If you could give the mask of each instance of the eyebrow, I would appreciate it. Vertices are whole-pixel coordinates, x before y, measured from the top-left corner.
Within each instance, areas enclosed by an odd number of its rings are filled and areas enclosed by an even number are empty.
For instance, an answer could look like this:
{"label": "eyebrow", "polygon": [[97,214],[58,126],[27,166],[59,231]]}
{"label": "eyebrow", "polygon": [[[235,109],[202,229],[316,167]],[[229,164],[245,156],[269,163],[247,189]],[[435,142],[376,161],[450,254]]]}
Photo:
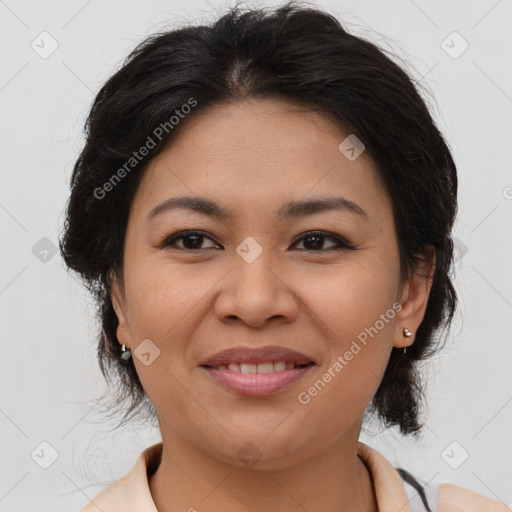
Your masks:
{"label": "eyebrow", "polygon": [[[303,217],[326,211],[336,210],[352,212],[366,219],[368,218],[367,213],[357,204],[349,200],[342,197],[327,197],[301,201],[290,201],[281,206],[277,213],[278,220]],[[148,215],[148,220],[152,219],[158,215],[170,210],[179,209],[187,209],[209,217],[221,219],[233,218],[233,213],[212,200],[206,198],[190,196],[182,196],[170,198],[157,205]]]}

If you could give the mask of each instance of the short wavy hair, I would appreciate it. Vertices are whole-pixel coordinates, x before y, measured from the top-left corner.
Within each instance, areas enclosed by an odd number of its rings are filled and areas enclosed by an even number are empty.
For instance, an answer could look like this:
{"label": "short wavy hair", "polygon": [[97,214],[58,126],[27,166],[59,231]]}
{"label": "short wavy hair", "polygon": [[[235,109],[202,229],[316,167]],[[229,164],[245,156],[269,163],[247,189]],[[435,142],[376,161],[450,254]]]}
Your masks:
{"label": "short wavy hair", "polygon": [[412,275],[417,263],[435,249],[435,268],[425,316],[407,353],[393,347],[383,379],[367,410],[387,426],[398,426],[402,435],[417,434],[423,426],[420,422],[421,402],[425,396],[417,364],[440,350],[443,329],[450,326],[458,300],[450,277],[453,254],[451,232],[457,209],[457,172],[450,150],[418,91],[419,84],[383,50],[367,40],[348,33],[337,19],[324,11],[292,2],[275,9],[230,9],[210,25],[189,26],[152,35],[137,46],[97,93],[85,125],[85,144],[73,168],[60,250],[67,266],[79,274],[96,301],[101,329],[97,352],[102,375],[117,388],[113,405],[120,405],[125,421],[143,409],[155,418],[156,411],[147,398],[131,359],[124,361],[116,333],[118,322],[111,300],[111,272],[122,278],[124,240],[130,206],[147,165],[172,139],[177,130],[165,130],[148,157],[138,163],[109,192],[107,199],[98,198],[98,190],[147,142],[147,136],[177,113],[193,97],[197,103],[188,117],[212,105],[248,99],[278,98],[298,103],[330,117],[346,133],[355,134],[364,144],[366,153],[377,163],[378,171],[392,201],[402,276]]}

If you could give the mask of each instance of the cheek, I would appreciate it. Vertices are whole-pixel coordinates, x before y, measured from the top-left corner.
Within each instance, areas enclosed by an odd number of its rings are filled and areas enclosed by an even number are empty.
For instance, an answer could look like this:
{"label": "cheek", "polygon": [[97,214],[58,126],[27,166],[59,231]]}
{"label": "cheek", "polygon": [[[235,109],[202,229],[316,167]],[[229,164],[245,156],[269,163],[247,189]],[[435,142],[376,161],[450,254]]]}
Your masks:
{"label": "cheek", "polygon": [[344,351],[346,345],[349,340],[354,339],[361,333],[372,326],[380,319],[382,314],[388,313],[387,322],[379,322],[378,327],[384,338],[390,333],[395,313],[392,307],[396,299],[397,292],[398,272],[391,264],[383,262],[377,265],[375,257],[369,256],[367,262],[361,261],[346,267],[335,269],[327,274],[318,272],[300,276],[300,285],[303,296],[307,301],[309,311],[326,338],[330,340],[329,346],[339,351]]}
{"label": "cheek", "polygon": [[352,266],[349,273],[340,271],[322,280],[310,278],[302,283],[308,289],[309,305],[313,318],[325,338],[324,355],[321,368],[315,377],[307,380],[300,390],[304,393],[298,402],[315,411],[312,415],[320,425],[334,415],[342,422],[356,417],[363,412],[378,388],[390,355],[396,318],[396,310],[392,307],[395,303],[396,293],[395,275],[387,266],[387,273],[373,265]]}
{"label": "cheek", "polygon": [[215,281],[197,266],[193,269],[186,269],[166,263],[152,264],[150,258],[137,262],[130,268],[131,272],[128,276],[127,291],[130,297],[128,308],[129,319],[134,336],[141,339],[149,338],[169,349],[170,345],[175,346],[170,340],[180,340],[177,334],[189,320],[190,314],[195,308],[201,308],[201,299],[206,300],[205,296],[212,287]]}
{"label": "cheek", "polygon": [[[192,334],[197,327],[196,316],[201,307],[201,300],[213,283],[208,284],[204,272],[196,278],[168,264],[153,264],[150,257],[126,262],[126,290],[129,297],[128,312],[131,333],[135,350],[134,364],[145,392],[158,411],[170,424],[180,424],[180,418],[190,415],[191,402],[183,386],[189,377],[185,354]],[[149,354],[150,364],[145,364],[144,358],[136,356],[143,352],[137,348],[145,340],[150,340],[150,344],[145,341]]]}
{"label": "cheek", "polygon": [[126,290],[129,297],[128,314],[131,333],[136,356],[141,350],[137,351],[137,346],[144,340],[150,340],[149,351],[157,355],[152,363],[146,366],[139,357],[134,359],[138,375],[146,392],[157,408],[167,405],[172,395],[173,409],[179,415],[190,405],[185,399],[181,383],[189,381],[191,371],[195,370],[195,363],[187,352],[193,345],[194,334],[200,329],[201,323],[211,308],[209,293],[225,272],[217,276],[214,272],[205,272],[204,266],[191,264],[189,268],[178,267],[165,262],[153,263],[148,256],[126,262]]}

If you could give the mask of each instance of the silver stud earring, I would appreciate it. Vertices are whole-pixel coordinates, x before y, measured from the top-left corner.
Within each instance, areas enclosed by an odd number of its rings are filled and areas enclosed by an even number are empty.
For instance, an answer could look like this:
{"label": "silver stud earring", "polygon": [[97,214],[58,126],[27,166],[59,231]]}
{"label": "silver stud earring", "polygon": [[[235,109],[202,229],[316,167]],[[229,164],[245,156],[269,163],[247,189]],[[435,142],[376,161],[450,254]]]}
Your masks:
{"label": "silver stud earring", "polygon": [[124,344],[122,346],[122,351],[121,358],[126,361],[131,358],[131,351],[129,347],[128,350]]}

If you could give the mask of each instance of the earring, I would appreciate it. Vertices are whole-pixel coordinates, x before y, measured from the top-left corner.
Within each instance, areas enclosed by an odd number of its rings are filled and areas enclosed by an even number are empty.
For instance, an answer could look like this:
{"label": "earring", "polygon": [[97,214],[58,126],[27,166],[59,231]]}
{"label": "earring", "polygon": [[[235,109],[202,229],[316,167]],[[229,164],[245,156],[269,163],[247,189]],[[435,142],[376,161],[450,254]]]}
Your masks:
{"label": "earring", "polygon": [[[404,327],[403,330],[403,334],[405,337],[409,337],[413,336],[413,332],[409,330],[410,329]],[[407,347],[404,347],[404,350],[403,355],[407,354],[406,353]]]}
{"label": "earring", "polygon": [[129,347],[128,350],[124,344],[122,346],[122,351],[121,358],[126,361],[130,359],[131,355],[131,351]]}

